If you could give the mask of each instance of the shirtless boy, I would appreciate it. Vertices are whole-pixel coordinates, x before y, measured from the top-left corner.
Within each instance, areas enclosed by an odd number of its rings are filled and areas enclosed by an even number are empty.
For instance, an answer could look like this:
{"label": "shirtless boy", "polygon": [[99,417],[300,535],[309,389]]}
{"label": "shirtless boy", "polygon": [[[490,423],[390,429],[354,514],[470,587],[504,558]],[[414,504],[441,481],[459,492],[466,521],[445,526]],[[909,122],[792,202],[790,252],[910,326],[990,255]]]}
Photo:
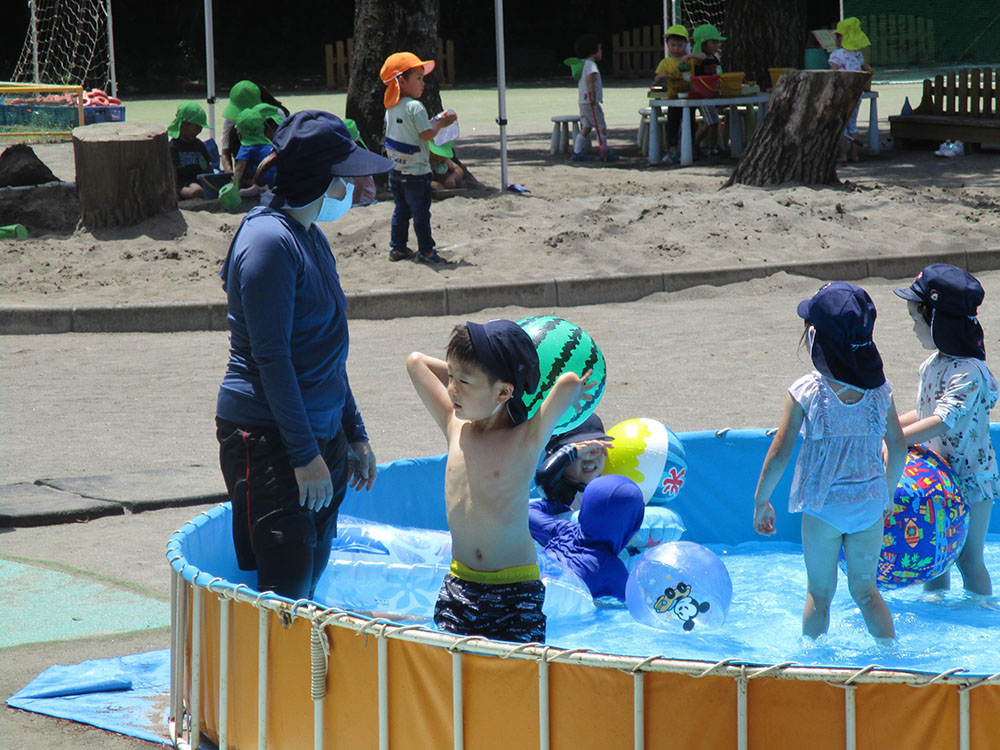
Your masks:
{"label": "shirtless boy", "polygon": [[537,355],[529,334],[511,321],[495,320],[483,325],[471,323],[454,327],[447,349],[447,362],[415,351],[407,358],[407,370],[418,394],[446,437],[449,446],[445,480],[446,513],[452,538],[453,563],[440,592],[433,617],[436,625],[445,632],[521,642],[545,640],[544,587],[540,579],[535,549],[528,527],[528,491],[537,460],[556,422],[585,390],[589,371],[583,378],[571,372],[562,374],[530,420],[521,395],[534,392],[540,379]]}

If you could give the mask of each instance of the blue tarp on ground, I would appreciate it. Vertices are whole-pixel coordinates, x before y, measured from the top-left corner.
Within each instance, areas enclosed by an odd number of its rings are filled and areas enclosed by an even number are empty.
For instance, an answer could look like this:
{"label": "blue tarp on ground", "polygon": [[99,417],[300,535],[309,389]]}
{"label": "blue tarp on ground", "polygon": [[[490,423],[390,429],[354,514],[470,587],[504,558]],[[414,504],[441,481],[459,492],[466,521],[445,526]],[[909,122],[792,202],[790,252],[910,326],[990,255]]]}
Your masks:
{"label": "blue tarp on ground", "polygon": [[170,745],[167,721],[169,712],[170,650],[161,650],[113,658],[87,661],[74,665],[55,665],[44,671],[30,683],[7,700],[7,706],[70,720],[161,744]]}

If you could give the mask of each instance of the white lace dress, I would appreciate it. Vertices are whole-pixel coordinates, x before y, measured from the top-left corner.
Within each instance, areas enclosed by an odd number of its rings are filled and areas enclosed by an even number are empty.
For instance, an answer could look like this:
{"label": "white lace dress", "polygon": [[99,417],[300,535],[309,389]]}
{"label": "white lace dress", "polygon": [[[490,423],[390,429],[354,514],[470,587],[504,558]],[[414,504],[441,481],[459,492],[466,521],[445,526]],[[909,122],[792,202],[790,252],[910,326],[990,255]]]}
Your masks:
{"label": "white lace dress", "polygon": [[843,403],[820,373],[813,371],[796,381],[789,389],[789,393],[802,408],[805,414],[801,430],[803,440],[798,454],[789,497],[789,512],[806,512],[829,523],[843,533],[854,533],[868,528],[879,519],[891,501],[887,488],[882,453],[887,411],[891,402],[891,387],[888,381],[878,388],[863,391],[863,397],[854,404]]}

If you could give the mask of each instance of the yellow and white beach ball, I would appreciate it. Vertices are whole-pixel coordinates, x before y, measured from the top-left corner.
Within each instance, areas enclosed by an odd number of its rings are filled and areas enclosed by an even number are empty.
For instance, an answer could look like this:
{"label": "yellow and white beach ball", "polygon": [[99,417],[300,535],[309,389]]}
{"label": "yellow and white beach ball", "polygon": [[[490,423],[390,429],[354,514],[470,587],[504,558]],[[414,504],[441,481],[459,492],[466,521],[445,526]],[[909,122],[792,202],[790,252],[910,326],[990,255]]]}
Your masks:
{"label": "yellow and white beach ball", "polygon": [[607,434],[614,439],[611,447],[608,451],[604,474],[618,474],[633,480],[641,488],[644,500],[647,504],[658,489],[667,459],[669,442],[667,428],[658,421],[647,418],[632,418],[619,423],[608,430]]}

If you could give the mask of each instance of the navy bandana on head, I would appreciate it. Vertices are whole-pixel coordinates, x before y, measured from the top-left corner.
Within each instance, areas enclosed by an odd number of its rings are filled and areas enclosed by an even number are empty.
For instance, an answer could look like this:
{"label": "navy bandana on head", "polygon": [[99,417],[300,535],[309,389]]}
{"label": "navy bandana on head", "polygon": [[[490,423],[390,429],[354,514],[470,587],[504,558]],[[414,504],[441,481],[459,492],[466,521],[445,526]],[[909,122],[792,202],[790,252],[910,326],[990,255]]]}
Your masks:
{"label": "navy bandana on head", "polygon": [[514,391],[507,403],[508,411],[514,424],[519,424],[527,419],[527,409],[521,398],[524,393],[533,393],[537,388],[540,376],[538,356],[530,336],[517,324],[508,320],[493,320],[484,325],[471,322],[467,322],[471,343],[483,368],[499,380],[513,384]]}

